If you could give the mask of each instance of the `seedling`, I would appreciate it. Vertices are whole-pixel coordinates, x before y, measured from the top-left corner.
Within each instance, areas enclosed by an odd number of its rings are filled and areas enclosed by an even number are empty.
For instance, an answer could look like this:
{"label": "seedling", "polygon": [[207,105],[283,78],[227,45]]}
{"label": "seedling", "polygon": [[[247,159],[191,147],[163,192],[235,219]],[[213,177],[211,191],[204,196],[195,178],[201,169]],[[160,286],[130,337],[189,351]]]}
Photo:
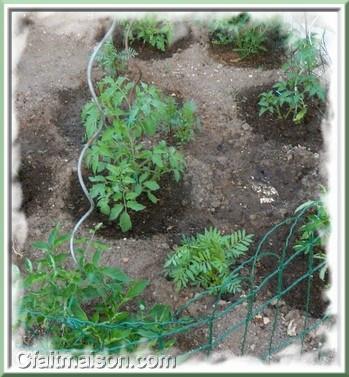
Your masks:
{"label": "seedling", "polygon": [[215,19],[209,23],[209,37],[210,41],[214,44],[221,45],[227,45],[235,43],[237,39],[238,35],[240,31],[251,19],[249,13],[240,13],[239,15],[228,18],[223,18]]}
{"label": "seedling", "polygon": [[[212,44],[221,45],[230,45],[239,55],[239,61],[261,53],[266,53],[270,48],[277,49],[281,52],[286,42],[287,36],[280,23],[273,20],[264,23],[253,21],[248,13],[243,13],[229,18],[217,19],[209,24],[209,37]],[[272,42],[278,39],[278,44]]]}
{"label": "seedling", "polygon": [[165,268],[166,274],[174,281],[177,291],[189,286],[198,286],[208,289],[212,289],[212,293],[237,293],[241,288],[241,280],[238,274],[232,276],[229,269],[234,265],[241,256],[245,255],[252,241],[253,236],[248,234],[243,230],[237,231],[230,235],[223,235],[216,229],[208,229],[203,234],[199,234],[194,237],[184,238],[181,245],[175,249],[173,254],[169,256],[165,264]]}
{"label": "seedling", "polygon": [[[306,218],[304,224],[299,228],[300,235],[294,246],[294,251],[302,251],[306,254],[313,252],[314,258],[323,261],[327,261],[325,250],[331,230],[329,214],[323,202],[324,201],[307,201],[297,208],[295,213],[299,212],[306,206],[314,205],[314,209]],[[328,269],[328,265],[327,264],[319,271],[319,275],[322,280],[325,280],[325,275]]]}
{"label": "seedling", "polygon": [[36,331],[50,338],[53,349],[63,349],[82,350],[88,348],[92,351],[101,351],[113,349],[113,353],[132,352],[137,348],[137,341],[144,339],[149,339],[148,346],[153,347],[170,347],[174,341],[160,340],[154,340],[156,335],[160,335],[166,330],[166,326],[160,326],[157,322],[171,320],[172,314],[168,306],[157,304],[148,309],[143,305],[143,310],[133,313],[126,305],[135,304],[148,284],[146,280],[133,280],[117,267],[104,266],[100,263],[102,255],[107,249],[105,245],[96,240],[82,238],[77,241],[78,267],[69,268],[70,256],[67,243],[69,236],[61,234],[57,226],[51,232],[47,242],[35,242],[34,247],[42,252],[42,256],[35,260],[25,259],[24,292],[19,309],[17,326],[23,328],[28,336],[33,341],[37,340]]}
{"label": "seedling", "polygon": [[129,47],[125,50],[118,51],[115,47],[111,39],[107,41],[102,47],[95,60],[100,64],[104,71],[107,76],[113,76],[117,74],[125,71],[127,67],[127,63],[129,59],[133,58],[138,54],[135,50]]}
{"label": "seedling", "polygon": [[[131,214],[145,209],[146,198],[152,203],[157,203],[158,199],[156,194],[160,189],[160,181],[162,176],[170,174],[178,183],[185,169],[185,162],[183,157],[176,149],[161,138],[173,133],[179,142],[187,142],[192,138],[197,122],[194,105],[189,101],[180,108],[173,98],[165,96],[154,86],[143,83],[136,85],[121,76],[116,79],[107,76],[97,84],[100,94],[99,98],[108,119],[108,126],[103,132],[100,138],[91,148],[87,154],[86,163],[94,175],[89,179],[93,183],[90,191],[91,197],[97,200],[97,205],[101,212],[107,216],[113,221],[118,221],[122,231],[126,232],[132,228]],[[85,105],[82,114],[82,119],[86,129],[86,138],[90,138],[95,132],[100,121],[100,115],[94,102]],[[131,93],[135,94],[131,104]]]}
{"label": "seedling", "polygon": [[126,27],[130,26],[131,30],[129,36],[129,40],[131,44],[135,41],[141,42],[144,45],[148,45],[157,49],[161,51],[165,51],[169,47],[172,42],[173,36],[173,28],[171,23],[167,21],[159,21],[155,16],[151,15],[144,18],[138,20],[134,20],[126,23]]}
{"label": "seedling", "polygon": [[320,49],[319,42],[314,34],[304,39],[297,40],[294,45],[294,51],[288,62],[283,67],[283,69],[286,79],[279,82],[274,85],[272,90],[262,93],[260,96],[259,106],[260,110],[259,115],[263,115],[264,113],[277,114],[279,119],[287,119],[292,115],[293,123],[299,124],[303,121],[307,113],[310,102],[315,99],[325,102],[326,98],[326,92],[315,70],[319,67],[320,61]]}

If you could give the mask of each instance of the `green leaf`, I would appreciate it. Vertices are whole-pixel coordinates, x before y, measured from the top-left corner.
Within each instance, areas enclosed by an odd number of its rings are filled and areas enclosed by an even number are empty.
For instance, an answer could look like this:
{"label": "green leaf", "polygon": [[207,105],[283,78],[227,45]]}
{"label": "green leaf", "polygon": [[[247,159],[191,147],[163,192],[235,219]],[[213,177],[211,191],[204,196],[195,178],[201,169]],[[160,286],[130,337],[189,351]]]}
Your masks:
{"label": "green leaf", "polygon": [[88,320],[88,318],[86,314],[79,304],[76,300],[75,298],[71,298],[70,303],[70,309],[73,316],[79,319],[84,320]]}
{"label": "green leaf", "polygon": [[92,182],[105,182],[105,177],[103,176],[92,176],[94,177],[89,177],[89,180]]}
{"label": "green leaf", "polygon": [[141,281],[136,281],[132,283],[128,290],[126,294],[126,297],[130,299],[130,298],[134,298],[142,293],[148,284],[148,281],[144,280],[139,280]]}
{"label": "green leaf", "polygon": [[294,118],[293,120],[296,124],[301,122],[303,119],[307,111],[307,109],[305,106],[301,111],[297,113],[297,114]]}
{"label": "green leaf", "polygon": [[171,318],[171,309],[168,305],[160,304],[155,304],[149,313],[155,321],[163,322],[164,321],[169,321]]}
{"label": "green leaf", "polygon": [[89,286],[81,290],[81,292],[83,296],[83,300],[89,301],[87,300],[93,300],[99,297],[99,293],[98,293],[97,289],[91,286]]}
{"label": "green leaf", "polygon": [[136,183],[135,179],[134,179],[131,177],[125,177],[123,180],[124,183],[127,184],[132,184]]}
{"label": "green leaf", "polygon": [[49,247],[48,243],[41,241],[35,241],[37,242],[33,242],[32,245],[35,248],[46,251],[50,248]]}
{"label": "green leaf", "polygon": [[153,154],[152,156],[152,160],[154,164],[161,168],[165,167],[164,166],[163,162],[160,155],[156,154]]}
{"label": "green leaf", "polygon": [[102,252],[102,251],[103,250],[99,249],[97,250],[96,250],[92,258],[92,262],[94,266],[98,266]]}
{"label": "green leaf", "polygon": [[156,204],[158,200],[151,192],[147,192],[147,195],[149,199],[152,203]]}
{"label": "green leaf", "polygon": [[32,273],[25,278],[24,281],[24,285],[25,287],[29,287],[35,283],[37,283],[41,281],[46,279],[46,275],[44,273],[40,272],[36,273]]}
{"label": "green leaf", "polygon": [[141,183],[145,181],[149,176],[149,172],[146,172],[142,174],[141,175],[139,179],[140,184]]}
{"label": "green leaf", "polygon": [[140,211],[146,208],[145,206],[135,201],[128,201],[127,203],[127,207],[135,211]]}
{"label": "green leaf", "polygon": [[124,211],[120,217],[119,225],[120,225],[122,231],[125,232],[126,232],[132,228],[132,223],[129,214],[128,215],[127,211]]}
{"label": "green leaf", "polygon": [[31,261],[29,260],[31,259],[25,258],[24,265],[27,272],[33,272],[33,265]]}
{"label": "green leaf", "polygon": [[132,200],[136,199],[139,195],[139,193],[135,192],[130,192],[126,194],[126,200]]}
{"label": "green leaf", "polygon": [[161,187],[156,183],[158,182],[152,181],[146,181],[145,183],[144,181],[144,186],[153,191],[155,191],[159,189]]}
{"label": "green leaf", "polygon": [[106,215],[109,215],[111,211],[110,208],[109,203],[108,205],[108,201],[107,199],[103,199],[99,201],[98,204],[99,207],[101,212]]}
{"label": "green leaf", "polygon": [[49,247],[53,247],[56,239],[58,235],[58,226],[56,226],[50,233],[49,235],[48,242]]}
{"label": "green leaf", "polygon": [[91,189],[90,190],[90,195],[92,198],[96,198],[98,196],[103,196],[105,195],[105,191],[106,187],[104,183],[99,183],[94,185],[93,185]]}
{"label": "green leaf", "polygon": [[113,279],[114,280],[121,282],[127,282],[129,281],[129,277],[121,270],[119,268],[113,267],[104,267],[102,270],[103,274]]}
{"label": "green leaf", "polygon": [[125,207],[121,204],[117,204],[111,209],[109,219],[112,220],[113,220],[117,219],[120,214],[124,208]]}

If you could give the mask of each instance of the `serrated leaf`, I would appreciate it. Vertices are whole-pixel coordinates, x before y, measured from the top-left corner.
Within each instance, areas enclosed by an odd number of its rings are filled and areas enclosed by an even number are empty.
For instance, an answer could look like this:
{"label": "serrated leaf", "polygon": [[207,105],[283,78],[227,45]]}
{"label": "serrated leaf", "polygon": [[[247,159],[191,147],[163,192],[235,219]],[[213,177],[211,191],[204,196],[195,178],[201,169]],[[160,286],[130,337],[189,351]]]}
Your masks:
{"label": "serrated leaf", "polygon": [[94,184],[90,190],[90,196],[93,198],[95,198],[99,196],[104,196],[105,194],[105,189],[106,187],[104,183],[97,183],[99,184]]}
{"label": "serrated leaf", "polygon": [[160,155],[156,154],[153,154],[152,156],[152,160],[154,164],[161,168],[164,166],[163,162]]}
{"label": "serrated leaf", "polygon": [[110,207],[108,203],[108,201],[109,200],[103,199],[99,201],[98,204],[99,207],[101,212],[106,215],[109,215],[111,210],[110,211]]}
{"label": "serrated leaf", "polygon": [[152,203],[156,204],[158,200],[151,192],[147,192],[147,196]]}
{"label": "serrated leaf", "polygon": [[141,175],[139,179],[140,184],[141,183],[145,181],[149,176],[149,172],[146,172],[142,174]]}

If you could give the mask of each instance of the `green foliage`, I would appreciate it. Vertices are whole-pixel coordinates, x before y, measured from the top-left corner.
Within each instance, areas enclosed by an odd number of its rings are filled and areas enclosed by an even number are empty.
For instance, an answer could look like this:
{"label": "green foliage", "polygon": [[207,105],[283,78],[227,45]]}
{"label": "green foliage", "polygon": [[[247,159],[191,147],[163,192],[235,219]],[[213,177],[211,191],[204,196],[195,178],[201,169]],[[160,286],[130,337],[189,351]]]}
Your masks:
{"label": "green foliage", "polygon": [[128,60],[135,57],[137,54],[135,50],[131,48],[126,49],[128,50],[117,51],[111,39],[106,41],[99,52],[95,60],[100,64],[107,76],[113,76],[120,72],[124,71],[126,68]]}
{"label": "green foliage", "polygon": [[[160,178],[166,174],[172,174],[176,182],[180,180],[185,168],[185,162],[183,157],[175,148],[159,138],[174,133],[176,139],[180,142],[186,142],[191,139],[197,122],[194,105],[189,101],[180,108],[173,98],[164,96],[156,87],[142,83],[136,87],[124,77],[120,76],[116,79],[106,77],[98,83],[99,99],[108,119],[109,127],[103,131],[99,140],[92,146],[87,154],[86,160],[87,166],[92,170],[93,176],[89,178],[93,184],[90,191],[91,197],[97,200],[97,205],[102,213],[108,216],[110,220],[117,221],[123,232],[130,230],[132,226],[131,216],[133,212],[141,211],[146,208],[143,203],[146,198],[153,203],[157,202],[156,192],[160,189]],[[90,138],[96,131],[100,120],[100,116],[95,104],[91,102],[85,105],[82,112],[82,118],[86,131],[86,137]],[[130,104],[130,92],[134,90],[134,98]]]}
{"label": "green foliage", "polygon": [[161,21],[157,20],[155,16],[151,15],[146,17],[138,20],[134,20],[130,23],[126,23],[126,26],[130,26],[131,30],[129,34],[129,40],[131,44],[136,41],[149,45],[159,50],[164,51],[168,48],[172,41],[173,37],[173,28],[171,23],[167,21]]}
{"label": "green foliage", "polygon": [[222,293],[230,292],[234,293],[240,291],[241,278],[236,273],[233,277],[230,272],[230,267],[234,265],[239,257],[243,256],[247,252],[253,236],[248,234],[243,230],[237,231],[230,235],[223,235],[216,229],[208,229],[203,233],[190,238],[184,238],[181,244],[167,260],[165,264],[165,269],[168,276],[173,279],[177,290],[190,286],[198,286],[208,289],[212,289],[212,293],[217,293],[221,290],[215,287],[219,285],[225,285],[221,289]]}
{"label": "green foliage", "polygon": [[247,28],[243,28],[240,32],[236,40],[234,51],[238,52],[241,59],[244,59],[250,56],[255,55],[261,52],[266,52],[267,48],[265,47],[265,43],[267,39],[266,28],[262,25],[253,25]]}
{"label": "green foliage", "polygon": [[303,121],[307,113],[309,102],[316,99],[325,102],[326,98],[326,91],[316,73],[316,69],[322,64],[321,53],[319,41],[314,34],[306,38],[297,40],[294,44],[294,49],[292,54],[287,63],[282,67],[285,75],[285,80],[278,82],[274,85],[272,90],[262,93],[259,100],[260,116],[265,113],[276,114],[279,119],[287,119],[292,115],[293,123],[299,124]]}
{"label": "green foliage", "polygon": [[[158,304],[147,311],[142,303],[142,310],[130,312],[127,308],[130,304],[137,305],[137,300],[148,284],[146,280],[134,280],[130,278],[120,269],[112,266],[101,266],[100,259],[107,246],[97,241],[84,239],[78,240],[79,247],[77,251],[79,267],[74,269],[69,267],[70,254],[66,251],[68,236],[60,234],[59,228],[55,227],[51,232],[47,242],[37,242],[33,245],[43,253],[42,257],[33,261],[25,260],[26,272],[24,276],[24,292],[20,306],[17,326],[24,327],[27,334],[34,334],[38,330],[51,338],[53,349],[82,349],[87,347],[93,351],[101,351],[113,347],[124,347],[129,353],[137,347],[131,343],[144,339],[149,339],[149,346],[159,347],[159,340],[151,339],[157,335],[161,335],[167,328],[156,323],[160,317],[162,321],[171,321],[172,315],[168,306]],[[171,342],[164,340],[162,347],[171,346]],[[92,256],[88,259],[86,255],[94,250]]]}
{"label": "green foliage", "polygon": [[[330,226],[330,218],[326,208],[322,201],[308,201],[297,208],[296,213],[302,210],[306,206],[313,205],[314,209],[306,218],[303,225],[299,229],[300,234],[294,246],[294,251],[304,251],[306,255],[312,250],[314,254],[314,258],[323,261],[327,260],[326,256],[325,249],[331,229]],[[326,265],[320,270],[319,274],[320,278],[324,280],[328,266]]]}
{"label": "green foliage", "polygon": [[216,19],[209,24],[209,37],[212,44],[227,45],[231,45],[234,51],[238,53],[241,60],[258,54],[267,52],[270,48],[282,50],[287,39],[287,35],[283,30],[280,23],[273,20],[261,23],[261,22],[252,21],[250,15],[247,13],[240,13],[239,15],[228,18]]}
{"label": "green foliage", "polygon": [[172,97],[166,97],[166,110],[165,112],[166,122],[168,125],[168,132],[173,135],[176,141],[180,144],[184,144],[189,142],[193,140],[195,131],[199,124],[196,113],[198,111],[194,102],[189,100],[189,101],[184,102],[181,108],[178,107],[176,100]]}
{"label": "green foliage", "polygon": [[240,13],[239,15],[227,18],[223,18],[215,19],[209,23],[209,38],[213,44],[225,45],[232,44],[236,43],[240,30],[251,20],[249,13]]}

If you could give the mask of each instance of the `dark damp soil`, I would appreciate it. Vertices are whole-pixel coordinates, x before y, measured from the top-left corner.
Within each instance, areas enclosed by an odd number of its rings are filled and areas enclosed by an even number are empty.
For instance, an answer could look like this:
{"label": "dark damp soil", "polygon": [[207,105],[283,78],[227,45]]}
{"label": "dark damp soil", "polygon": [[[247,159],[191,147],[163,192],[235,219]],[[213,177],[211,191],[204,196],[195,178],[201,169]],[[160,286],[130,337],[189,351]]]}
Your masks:
{"label": "dark damp soil", "polygon": [[263,86],[254,87],[238,94],[238,105],[239,117],[252,127],[254,132],[262,135],[265,141],[271,139],[296,146],[300,144],[305,146],[313,151],[319,151],[323,143],[323,138],[321,124],[323,118],[326,111],[326,106],[321,103],[313,101],[308,104],[308,110],[304,120],[301,124],[295,125],[291,118],[284,120],[277,119],[275,115],[265,113],[259,117],[259,108],[258,104],[260,94],[271,89],[272,85],[261,85]]}
{"label": "dark damp soil", "polygon": [[285,55],[283,50],[277,50],[270,52],[261,53],[242,59],[241,60],[239,54],[235,51],[233,46],[229,45],[220,45],[210,44],[209,51],[210,55],[215,59],[221,63],[238,67],[258,68],[267,69],[275,69],[280,68],[285,61]]}
{"label": "dark damp soil", "polygon": [[67,142],[69,145],[73,145],[75,146],[83,144],[84,134],[85,131],[81,119],[81,112],[85,104],[92,98],[87,85],[83,85],[77,89],[65,89],[57,93],[60,106],[56,116],[56,123],[58,131]]}
{"label": "dark damp soil", "polygon": [[[97,208],[87,221],[87,225],[91,228],[102,221],[103,225],[99,232],[100,235],[107,238],[119,239],[128,238],[142,239],[158,233],[165,233],[168,235],[170,244],[176,243],[180,242],[183,234],[191,235],[204,230],[207,227],[212,225],[205,215],[205,211],[188,211],[188,197],[189,191],[188,187],[183,184],[183,181],[176,183],[171,176],[164,176],[159,183],[161,189],[155,193],[158,199],[157,205],[152,203],[144,196],[140,197],[139,202],[146,206],[146,209],[138,213],[130,211],[132,223],[132,228],[128,233],[123,233],[120,228],[117,221],[108,221],[105,215],[101,214]],[[66,197],[66,208],[76,222],[88,210],[88,203],[80,187],[76,172],[71,177],[70,189]],[[88,180],[85,176],[85,181],[88,186]]]}
{"label": "dark damp soil", "polygon": [[[51,167],[46,165],[44,158],[38,158],[32,157],[28,156],[22,163],[19,171],[18,178],[24,188],[23,193],[23,198],[22,207],[26,215],[29,216],[35,212],[38,207],[44,206],[47,199],[50,195],[50,188],[51,187],[53,173]],[[22,153],[24,153],[22,147]]]}
{"label": "dark damp soil", "polygon": [[287,38],[287,34],[277,29],[269,29],[264,45],[265,51],[262,51],[256,54],[240,60],[239,54],[233,50],[237,47],[233,44],[221,45],[215,44],[212,39],[212,35],[209,35],[209,52],[212,57],[223,63],[239,67],[270,69],[276,69],[281,67],[286,60],[286,51],[285,47]]}

